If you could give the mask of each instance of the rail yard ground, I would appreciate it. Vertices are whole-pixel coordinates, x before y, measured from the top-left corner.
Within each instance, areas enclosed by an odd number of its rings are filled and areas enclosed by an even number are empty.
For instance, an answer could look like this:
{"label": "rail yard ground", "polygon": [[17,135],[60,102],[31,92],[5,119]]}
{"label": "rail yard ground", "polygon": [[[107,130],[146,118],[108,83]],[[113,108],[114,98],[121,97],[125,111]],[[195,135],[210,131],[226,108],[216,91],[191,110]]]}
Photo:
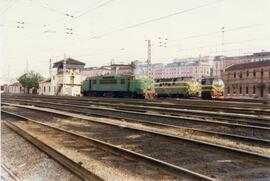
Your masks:
{"label": "rail yard ground", "polygon": [[157,99],[153,100],[114,98],[48,96],[3,94],[1,98],[2,168],[1,179],[6,180],[26,180],[38,178],[42,180],[270,180],[270,105],[264,102],[236,101],[211,101],[192,99]]}

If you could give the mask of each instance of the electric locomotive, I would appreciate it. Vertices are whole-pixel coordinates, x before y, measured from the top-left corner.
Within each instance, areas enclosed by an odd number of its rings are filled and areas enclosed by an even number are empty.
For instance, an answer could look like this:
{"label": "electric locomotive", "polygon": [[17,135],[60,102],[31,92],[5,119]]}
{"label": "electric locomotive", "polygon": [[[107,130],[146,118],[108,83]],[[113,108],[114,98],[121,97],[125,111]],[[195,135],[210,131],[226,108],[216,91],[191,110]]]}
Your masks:
{"label": "electric locomotive", "polygon": [[84,96],[93,96],[116,97],[122,97],[139,98],[152,99],[155,95],[154,82],[152,79],[146,78],[140,78],[130,75],[103,75],[101,76],[89,77],[84,80],[82,86],[82,92]]}
{"label": "electric locomotive", "polygon": [[203,78],[201,81],[201,95],[202,99],[223,99],[224,97],[224,83],[221,79],[210,77],[208,78]]}
{"label": "electric locomotive", "polygon": [[155,88],[157,96],[158,97],[180,97],[185,98],[194,97],[198,97],[199,92],[198,89],[198,83],[191,77],[177,77],[179,78],[161,79],[157,79],[155,84]]}

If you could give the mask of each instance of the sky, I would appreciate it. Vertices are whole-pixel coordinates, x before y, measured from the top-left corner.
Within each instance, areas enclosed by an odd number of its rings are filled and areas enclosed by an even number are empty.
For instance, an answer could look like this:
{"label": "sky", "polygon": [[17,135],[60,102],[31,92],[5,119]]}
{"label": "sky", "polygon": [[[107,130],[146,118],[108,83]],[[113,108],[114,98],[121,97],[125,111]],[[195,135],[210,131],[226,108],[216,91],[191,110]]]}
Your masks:
{"label": "sky", "polygon": [[[147,40],[151,40],[152,48],[152,63],[168,63],[173,59],[190,57],[224,55],[229,56],[249,54],[260,51],[270,51],[270,0],[264,0],[146,0],[79,0],[75,1],[55,0],[0,0],[0,37],[1,79],[5,79],[7,76],[17,78],[25,72],[28,64],[28,70],[34,70],[46,77],[49,73],[49,59],[55,62],[63,59],[64,55],[86,63],[86,67],[108,65],[112,60],[116,63],[129,63],[134,60],[147,61]],[[224,33],[221,32],[224,26]]]}

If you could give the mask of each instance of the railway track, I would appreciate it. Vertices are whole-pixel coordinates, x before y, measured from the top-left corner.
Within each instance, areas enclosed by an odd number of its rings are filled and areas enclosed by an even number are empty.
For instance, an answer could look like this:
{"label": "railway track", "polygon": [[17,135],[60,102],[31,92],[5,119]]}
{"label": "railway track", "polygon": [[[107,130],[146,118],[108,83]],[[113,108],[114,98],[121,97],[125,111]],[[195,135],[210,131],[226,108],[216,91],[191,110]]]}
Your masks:
{"label": "railway track", "polygon": [[[25,117],[18,114],[4,111],[2,113],[14,116],[20,118],[20,121],[11,121],[5,122],[6,125],[18,131],[24,132],[24,134],[35,136],[40,140],[44,141],[44,137],[38,136],[41,132],[46,135],[45,137],[50,138],[54,138],[60,146],[71,148],[77,152],[81,152],[85,155],[93,155],[108,164],[109,162],[113,163],[119,167],[130,171],[137,175],[150,176],[155,179],[163,179],[165,178],[171,180],[214,180],[214,179],[195,172],[193,172],[175,165],[132,151],[103,141],[92,137],[79,134],[75,131],[71,129],[67,130],[62,128],[38,121],[33,120],[30,118]],[[82,166],[87,167],[85,158],[84,161],[77,163],[78,166]],[[84,178],[84,180],[90,180],[85,178]],[[50,144],[49,142],[46,143]]]}
{"label": "railway track", "polygon": [[18,178],[16,174],[3,163],[1,163],[1,180],[4,181],[21,181],[21,179],[19,177]]}
{"label": "railway track", "polygon": [[[175,126],[168,124],[142,120],[132,121],[134,120],[113,119],[96,117],[84,116],[81,114],[75,114],[68,112],[58,111],[54,110],[54,113],[70,117],[79,117],[89,121],[107,124],[112,125],[119,125],[131,127],[136,128],[142,128],[146,130],[155,131],[168,134],[184,137],[191,138],[198,140],[214,143],[231,147],[238,148],[249,151],[270,155],[270,140],[260,139],[242,136],[236,136],[238,135],[219,133],[220,132],[206,131],[201,129],[181,127],[182,126]],[[2,110],[12,111],[16,111],[22,113],[26,116],[34,114],[35,112],[37,116],[39,111],[50,113],[53,110],[36,107],[20,105],[13,105],[9,106],[3,106]],[[37,119],[39,117],[33,117]]]}
{"label": "railway track", "polygon": [[[142,130],[128,128],[121,126],[111,125],[91,122],[84,122],[79,120],[66,122],[65,120],[59,118],[58,121],[53,121],[43,120],[43,123],[31,120],[31,125],[34,121],[36,124],[49,126],[55,129],[68,130],[75,134],[89,138],[102,141],[112,145],[116,145],[127,150],[138,153],[142,155],[160,160],[176,167],[182,166],[197,173],[220,180],[229,180],[239,178],[257,178],[261,176],[264,178],[270,178],[268,171],[270,167],[269,161],[270,157],[247,152],[241,150],[218,146],[219,145],[205,143],[189,139],[185,139],[168,135]],[[49,117],[50,114],[39,113],[39,117]]]}
{"label": "railway track", "polygon": [[[192,118],[188,118],[176,116],[163,115],[148,113],[144,113],[135,111],[117,110],[109,108],[103,108],[94,106],[84,106],[68,104],[58,103],[53,102],[33,101],[20,100],[15,103],[20,103],[26,105],[33,105],[38,107],[42,107],[74,112],[89,115],[89,114],[101,116],[131,120],[136,121],[146,120],[152,122],[171,125],[174,126],[179,126],[189,128],[198,128],[201,130],[216,132],[233,135],[261,139],[270,140],[270,129],[268,125],[264,126],[250,125],[235,123],[229,123],[220,121],[204,119]],[[7,101],[10,103],[14,103],[14,101]],[[3,105],[6,101],[2,103]],[[106,114],[103,113],[106,112]]]}
{"label": "railway track", "polygon": [[[270,107],[269,105],[242,103],[232,103],[225,101],[220,102],[210,101],[206,101],[190,100],[182,99],[178,101],[176,100],[166,99],[166,101],[162,100],[150,100],[152,101],[146,100],[130,99],[104,98],[100,97],[98,98],[94,98],[82,97],[84,98],[76,97],[77,98],[71,97],[62,97],[61,100],[74,101],[82,102],[97,103],[108,103],[112,104],[112,103],[116,104],[135,105],[157,107],[167,108],[182,109],[202,110],[235,113],[248,114],[257,115],[261,115],[270,116]],[[22,98],[26,97],[30,99],[40,99],[45,98],[43,99],[59,100],[59,97],[55,96],[37,96],[33,95],[29,96],[23,95],[4,95],[4,97]]]}
{"label": "railway track", "polygon": [[[185,117],[189,117],[204,118],[207,116],[207,119],[211,119],[215,120],[216,119],[231,123],[235,123],[251,125],[262,126],[270,127],[270,115],[268,116],[264,116],[260,115],[260,116],[255,115],[237,114],[227,113],[208,111],[192,110],[182,109],[170,108],[150,106],[146,106],[126,104],[105,103],[101,102],[83,101],[71,100],[59,99],[58,97],[57,102],[60,103],[70,104],[84,106],[94,105],[100,107],[106,107],[115,109],[131,111],[146,112],[155,112],[159,114],[170,115]],[[17,99],[11,98],[6,99],[4,98],[1,100],[6,101],[41,101],[54,102],[57,100],[55,99],[40,98],[38,99],[26,100],[21,98]]]}

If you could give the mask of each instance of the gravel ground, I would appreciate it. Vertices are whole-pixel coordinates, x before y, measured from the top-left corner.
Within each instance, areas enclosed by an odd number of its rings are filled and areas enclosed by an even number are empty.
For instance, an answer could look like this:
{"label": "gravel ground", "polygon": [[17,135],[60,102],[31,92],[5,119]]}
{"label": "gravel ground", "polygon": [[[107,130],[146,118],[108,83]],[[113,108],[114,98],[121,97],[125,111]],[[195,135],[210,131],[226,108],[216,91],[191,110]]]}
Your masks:
{"label": "gravel ground", "polygon": [[[44,153],[21,137],[3,124],[1,122],[1,160],[10,170],[14,174],[22,180],[29,181],[50,181],[54,180],[61,181],[66,181],[70,180],[75,181],[81,180],[79,178],[68,171],[60,165],[60,164],[53,160]],[[7,178],[6,172],[1,172],[5,178]],[[2,115],[2,121],[4,118]]]}

